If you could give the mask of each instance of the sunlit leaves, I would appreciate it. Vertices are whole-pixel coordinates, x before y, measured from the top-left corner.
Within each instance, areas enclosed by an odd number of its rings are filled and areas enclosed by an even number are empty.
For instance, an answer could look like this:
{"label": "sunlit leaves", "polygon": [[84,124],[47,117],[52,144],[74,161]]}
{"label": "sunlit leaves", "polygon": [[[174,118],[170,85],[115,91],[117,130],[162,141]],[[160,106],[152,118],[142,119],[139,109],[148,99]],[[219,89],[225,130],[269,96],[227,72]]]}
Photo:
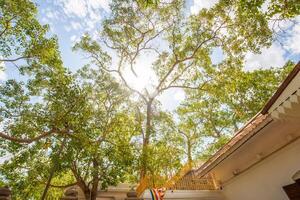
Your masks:
{"label": "sunlit leaves", "polygon": [[0,60],[6,63],[11,64],[20,68],[24,63],[28,64],[27,67],[30,66],[29,69],[33,69],[37,63],[47,65],[57,66],[61,64],[60,56],[58,51],[57,40],[55,37],[48,38],[46,35],[49,29],[48,25],[41,25],[36,18],[37,14],[37,9],[35,4],[28,0],[0,0],[0,48],[1,56]]}
{"label": "sunlit leaves", "polygon": [[248,120],[261,110],[266,102],[271,96],[282,81],[290,71],[293,64],[292,62],[288,62],[284,67],[276,69],[260,69],[252,71],[244,71],[238,63],[225,62],[217,66],[213,76],[213,80],[208,83],[205,87],[205,91],[200,90],[196,92],[187,92],[187,98],[178,109],[178,113],[181,118],[181,123],[186,126],[192,121],[192,125],[191,128],[195,128],[194,132],[198,133],[197,139],[200,141],[202,140],[211,145],[201,154],[203,158],[207,158],[218,149]]}

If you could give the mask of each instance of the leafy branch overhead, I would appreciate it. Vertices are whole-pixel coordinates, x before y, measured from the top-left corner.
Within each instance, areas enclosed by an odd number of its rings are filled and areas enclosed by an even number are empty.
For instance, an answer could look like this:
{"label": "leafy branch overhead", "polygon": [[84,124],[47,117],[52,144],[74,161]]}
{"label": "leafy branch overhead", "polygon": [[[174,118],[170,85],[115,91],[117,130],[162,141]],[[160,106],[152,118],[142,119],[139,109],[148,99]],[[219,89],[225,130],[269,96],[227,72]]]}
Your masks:
{"label": "leafy branch overhead", "polygon": [[[111,12],[104,18],[97,38],[86,33],[72,49],[87,56],[88,63],[75,72],[64,66],[60,54],[57,37],[50,34],[48,25],[41,25],[37,18],[38,9],[36,4],[29,0],[0,0],[0,62],[10,69],[15,68],[21,78],[9,79],[0,83],[0,156],[7,158],[0,165],[0,184],[7,184],[13,189],[14,199],[52,199],[61,197],[64,188],[76,185],[82,190],[86,198],[95,200],[99,188],[104,189],[111,185],[126,181],[135,183],[145,176],[160,177],[165,180],[173,176],[180,168],[185,160],[193,162],[200,158],[205,159],[225,143],[234,131],[259,110],[288,72],[293,64],[289,62],[281,68],[251,71],[244,71],[244,59],[247,52],[258,53],[264,47],[268,47],[275,40],[277,35],[269,24],[291,19],[299,14],[299,7],[296,1],[271,0],[266,12],[261,9],[265,1],[238,1],[221,0],[210,9],[203,9],[195,15],[186,12],[186,2],[182,0],[163,1],[115,0],[111,2]],[[186,97],[172,114],[161,107],[161,97],[168,91],[177,91],[184,92]],[[129,81],[128,72],[135,77],[140,77],[140,71],[147,68],[154,73],[154,80],[142,89],[138,89]],[[214,64],[211,54],[218,48],[224,55],[223,61],[218,64]]]}

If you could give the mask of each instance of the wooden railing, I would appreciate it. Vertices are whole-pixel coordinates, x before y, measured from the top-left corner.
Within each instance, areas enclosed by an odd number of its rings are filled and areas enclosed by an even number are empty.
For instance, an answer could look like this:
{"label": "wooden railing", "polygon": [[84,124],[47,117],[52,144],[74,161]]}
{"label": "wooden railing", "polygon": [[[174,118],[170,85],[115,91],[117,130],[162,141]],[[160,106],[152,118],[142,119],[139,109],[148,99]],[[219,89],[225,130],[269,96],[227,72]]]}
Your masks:
{"label": "wooden railing", "polygon": [[163,187],[169,190],[213,190],[217,189],[216,186],[215,182],[212,176],[210,175],[207,176],[202,178],[198,178],[194,176],[194,172],[192,170],[192,166],[194,166],[190,163],[187,163],[187,164],[183,166],[179,172],[171,178],[162,184],[153,183],[155,178],[157,183],[158,182],[162,183],[161,182],[163,181],[158,179],[162,179],[162,177],[151,177],[147,176],[142,179],[139,184],[136,190],[138,197],[140,197],[146,189],[154,187]]}
{"label": "wooden railing", "polygon": [[186,163],[188,164],[184,165],[178,173],[166,182],[163,186],[164,187],[167,189],[171,189],[176,183],[190,171],[191,171],[192,167],[192,164],[190,163]]}
{"label": "wooden railing", "polygon": [[213,179],[214,178],[209,175],[207,176],[202,178],[198,178],[193,175],[193,173],[190,174],[185,176],[179,180],[174,185],[171,189],[174,190],[216,190],[217,188]]}

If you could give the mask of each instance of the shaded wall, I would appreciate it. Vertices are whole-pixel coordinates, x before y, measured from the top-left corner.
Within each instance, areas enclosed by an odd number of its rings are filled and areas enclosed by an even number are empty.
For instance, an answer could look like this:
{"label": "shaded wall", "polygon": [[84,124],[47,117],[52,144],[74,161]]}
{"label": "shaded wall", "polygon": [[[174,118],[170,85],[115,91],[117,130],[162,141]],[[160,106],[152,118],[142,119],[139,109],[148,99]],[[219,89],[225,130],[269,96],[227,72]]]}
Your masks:
{"label": "shaded wall", "polygon": [[289,200],[282,187],[293,183],[292,177],[300,168],[300,138],[293,143],[289,145],[252,168],[236,177],[228,183],[223,186],[223,194],[227,200]]}

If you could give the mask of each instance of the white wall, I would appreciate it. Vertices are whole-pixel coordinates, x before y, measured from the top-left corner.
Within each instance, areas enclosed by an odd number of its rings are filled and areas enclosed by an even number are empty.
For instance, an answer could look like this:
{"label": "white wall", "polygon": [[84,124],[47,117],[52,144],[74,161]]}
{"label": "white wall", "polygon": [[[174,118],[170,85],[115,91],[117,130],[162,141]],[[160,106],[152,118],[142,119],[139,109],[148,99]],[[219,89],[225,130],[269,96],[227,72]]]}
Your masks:
{"label": "white wall", "polygon": [[[178,190],[170,191],[172,190],[167,190],[164,199],[167,200],[222,200],[224,199],[223,196],[220,191],[198,190]],[[146,190],[144,194],[143,195],[143,199],[146,200],[152,200],[151,195],[149,190]]]}
{"label": "white wall", "polygon": [[102,192],[98,192],[97,200],[123,200],[128,196],[126,195],[128,191],[110,191],[104,192],[104,191]]}
{"label": "white wall", "polygon": [[227,200],[289,200],[289,199],[283,190],[282,186],[294,183],[291,178],[300,168],[300,138],[298,140],[281,150],[242,174],[241,174],[233,179],[228,183],[223,186],[223,193]]}

